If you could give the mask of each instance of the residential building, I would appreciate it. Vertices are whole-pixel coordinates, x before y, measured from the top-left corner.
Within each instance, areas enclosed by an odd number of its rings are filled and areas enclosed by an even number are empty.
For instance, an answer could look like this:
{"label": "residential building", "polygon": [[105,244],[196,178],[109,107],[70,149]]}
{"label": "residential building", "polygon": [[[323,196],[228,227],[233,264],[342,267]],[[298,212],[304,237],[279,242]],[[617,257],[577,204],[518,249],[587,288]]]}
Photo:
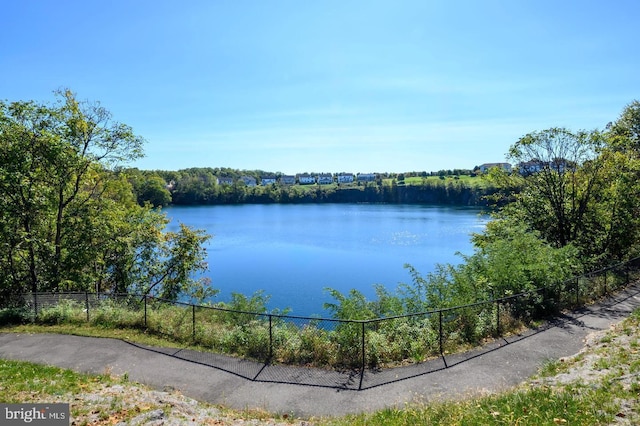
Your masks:
{"label": "residential building", "polygon": [[253,187],[257,185],[257,181],[255,177],[249,176],[244,176],[240,179],[248,186]]}
{"label": "residential building", "polygon": [[313,184],[316,182],[316,178],[314,176],[304,173],[306,174],[302,174],[298,175],[298,182],[302,185],[309,184]]}
{"label": "residential building", "polygon": [[341,173],[337,175],[337,182],[340,183],[350,183],[354,182],[354,175],[351,173]]}
{"label": "residential building", "polygon": [[500,168],[505,171],[510,173],[512,169],[512,165],[509,163],[485,163],[479,166],[479,170],[484,173],[488,172],[490,169],[495,168]]}
{"label": "residential building", "polygon": [[216,180],[218,185],[232,185],[234,181],[233,182],[233,178],[229,177],[217,177]]}
{"label": "residential building", "polygon": [[363,182],[371,182],[375,181],[376,177],[377,176],[373,173],[359,173],[357,176],[357,180]]}
{"label": "residential building", "polygon": [[525,176],[539,172],[544,168],[544,162],[537,160],[530,160],[532,161],[522,162],[518,164],[518,170],[520,174]]}
{"label": "residential building", "polygon": [[294,175],[282,175],[280,179],[280,183],[286,185],[291,185],[295,184],[295,179],[296,179]]}
{"label": "residential building", "polygon": [[261,177],[261,185],[267,186],[265,185],[275,184],[277,181],[276,177],[275,177],[269,176],[271,177]]}
{"label": "residential building", "polygon": [[320,173],[318,177],[318,183],[322,185],[323,184],[329,184],[333,183],[333,175],[330,173]]}
{"label": "residential building", "polygon": [[544,169],[548,169],[550,171],[556,172],[561,174],[568,170],[575,169],[575,165],[571,162],[564,159],[559,158],[552,161],[543,161],[535,159],[527,162],[522,162],[518,165],[518,169],[521,175],[525,176],[540,172]]}

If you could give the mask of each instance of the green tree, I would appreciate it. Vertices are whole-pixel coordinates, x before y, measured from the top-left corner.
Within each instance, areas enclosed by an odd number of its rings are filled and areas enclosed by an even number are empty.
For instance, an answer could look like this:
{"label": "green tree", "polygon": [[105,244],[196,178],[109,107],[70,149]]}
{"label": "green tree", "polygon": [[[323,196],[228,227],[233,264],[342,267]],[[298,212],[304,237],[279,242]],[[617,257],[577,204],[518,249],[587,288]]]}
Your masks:
{"label": "green tree", "polygon": [[473,243],[476,248],[473,255],[463,257],[465,261],[462,267],[467,275],[473,277],[479,291],[486,293],[482,298],[498,297],[550,286],[563,281],[575,274],[580,268],[575,247],[569,244],[559,248],[554,247],[541,238],[538,232],[530,229],[523,223],[509,219],[500,219],[490,222],[484,232],[473,237]]}
{"label": "green tree", "polygon": [[563,128],[554,128],[527,134],[509,149],[509,157],[518,164],[520,173],[526,176],[522,178],[522,191],[516,195],[516,208],[523,216],[523,220],[540,233],[546,240],[559,247],[564,246],[582,237],[586,230],[586,218],[598,188],[602,183],[604,170],[600,161],[599,154],[604,145],[605,139],[602,133],[596,131],[575,133]]}
{"label": "green tree", "polygon": [[167,188],[167,184],[162,177],[154,174],[143,179],[137,193],[137,199],[138,203],[143,205],[148,203],[155,207],[160,207],[169,205],[172,199],[171,194]]}
{"label": "green tree", "polygon": [[208,279],[201,278],[197,279],[194,275],[206,271],[206,250],[203,244],[211,237],[202,231],[192,229],[181,223],[178,232],[163,233],[138,264],[138,285],[141,289],[143,294],[151,294],[163,299],[175,301],[181,296],[189,296],[193,300],[206,300],[219,292],[211,288]]}
{"label": "green tree", "polygon": [[636,246],[640,235],[640,222],[638,218],[640,211],[640,187],[637,182],[640,177],[640,156],[637,150],[638,130],[640,126],[640,103],[634,102],[626,107],[617,121],[609,125],[607,131],[574,132],[561,128],[554,128],[526,135],[510,148],[510,156],[518,165],[518,173],[510,174],[492,170],[488,178],[500,187],[500,201],[513,201],[502,210],[501,217],[516,219],[558,248],[571,244],[579,249],[584,266],[591,268],[627,258],[637,252]]}
{"label": "green tree", "polygon": [[607,126],[611,137],[611,145],[618,150],[624,151],[628,154],[632,154],[637,158],[640,154],[640,101],[635,100],[624,108],[619,118],[614,122]]}
{"label": "green tree", "polygon": [[607,146],[602,155],[606,168],[606,180],[610,184],[603,190],[602,198],[609,201],[602,204],[599,214],[602,218],[599,223],[605,224],[606,238],[606,249],[610,257],[621,259],[636,256],[639,252],[638,243],[640,239],[640,102],[634,100],[624,108],[619,118],[608,126],[607,137]]}
{"label": "green tree", "polygon": [[[196,285],[185,277],[200,268],[198,261],[204,238],[187,229],[174,233],[163,233],[166,219],[149,208],[138,206],[133,195],[131,184],[119,170],[122,164],[142,156],[143,139],[135,135],[130,127],[113,121],[109,112],[96,103],[80,102],[71,91],[57,92],[57,103],[53,105],[24,102],[0,103],[0,241],[0,267],[4,272],[0,277],[2,296],[6,298],[24,291],[86,290],[94,285],[115,290],[130,290],[141,286],[140,277],[164,277],[153,282],[172,298],[177,296],[176,287],[180,292]],[[141,255],[151,251],[155,262],[141,262]],[[135,275],[136,268],[147,272]]]}

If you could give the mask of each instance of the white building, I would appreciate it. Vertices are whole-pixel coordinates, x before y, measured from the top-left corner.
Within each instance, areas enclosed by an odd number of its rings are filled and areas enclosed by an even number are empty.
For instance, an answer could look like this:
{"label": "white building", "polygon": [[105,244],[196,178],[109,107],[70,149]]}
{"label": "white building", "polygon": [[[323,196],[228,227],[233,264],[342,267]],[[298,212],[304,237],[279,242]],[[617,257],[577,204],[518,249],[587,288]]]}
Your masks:
{"label": "white building", "polygon": [[337,175],[337,179],[338,183],[350,183],[354,182],[354,175],[351,173],[342,173]]}
{"label": "white building", "polygon": [[358,181],[367,182],[371,182],[375,181],[376,177],[374,173],[360,173],[357,175],[357,179]]}
{"label": "white building", "polygon": [[216,178],[218,186],[219,185],[232,185],[233,183],[233,178],[229,177],[219,177],[217,178]]}
{"label": "white building", "polygon": [[291,175],[284,175],[280,177],[280,182],[285,185],[291,185],[295,184],[295,176]]}
{"label": "white building", "polygon": [[509,163],[485,163],[481,165],[480,164],[479,168],[481,172],[485,173],[489,171],[490,169],[495,168],[500,168],[505,171],[510,173],[512,169],[512,165]]}
{"label": "white building", "polygon": [[316,182],[316,178],[314,176],[307,174],[302,174],[298,175],[298,182],[303,185],[306,184],[313,184]]}
{"label": "white building", "polygon": [[328,173],[323,173],[318,176],[318,183],[322,185],[323,184],[329,184],[333,183],[333,178],[332,174]]}

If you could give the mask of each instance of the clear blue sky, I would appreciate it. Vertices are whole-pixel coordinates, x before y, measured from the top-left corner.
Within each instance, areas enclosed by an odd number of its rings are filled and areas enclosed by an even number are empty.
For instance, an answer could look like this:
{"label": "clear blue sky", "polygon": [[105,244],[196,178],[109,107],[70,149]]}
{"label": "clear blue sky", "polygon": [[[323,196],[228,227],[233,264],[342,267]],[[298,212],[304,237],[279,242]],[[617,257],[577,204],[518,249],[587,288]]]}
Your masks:
{"label": "clear blue sky", "polygon": [[286,172],[393,172],[467,168],[486,162],[504,161],[509,146],[528,132],[560,125],[574,130],[600,128],[616,118],[626,104],[640,97],[640,1],[401,1],[278,1],[120,1],[0,0],[0,99],[50,101],[54,89],[69,87],[82,99],[100,101],[118,121],[126,123],[147,140],[146,157],[132,165],[145,169],[178,169],[190,167],[227,167]]}

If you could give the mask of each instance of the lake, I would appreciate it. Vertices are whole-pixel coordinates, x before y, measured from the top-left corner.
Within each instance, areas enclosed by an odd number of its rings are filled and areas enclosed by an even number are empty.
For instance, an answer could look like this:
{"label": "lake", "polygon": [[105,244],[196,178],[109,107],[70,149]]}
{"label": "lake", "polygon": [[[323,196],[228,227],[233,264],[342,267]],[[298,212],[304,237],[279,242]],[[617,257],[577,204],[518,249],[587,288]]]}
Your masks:
{"label": "lake", "polygon": [[371,299],[375,298],[374,284],[381,284],[394,291],[399,283],[412,281],[404,265],[409,263],[425,276],[438,263],[461,263],[456,251],[466,254],[473,252],[469,234],[483,230],[487,219],[480,216],[480,209],[416,205],[348,204],[270,204],[181,207],[168,207],[163,210],[171,220],[169,230],[175,230],[180,222],[194,228],[202,229],[213,236],[207,246],[209,270],[207,274],[214,288],[221,289],[215,301],[228,301],[232,292],[242,293],[248,296],[261,289],[270,296],[269,308],[291,308],[291,315],[327,315],[322,304],[333,300],[324,289],[330,287],[346,293],[354,287]]}

